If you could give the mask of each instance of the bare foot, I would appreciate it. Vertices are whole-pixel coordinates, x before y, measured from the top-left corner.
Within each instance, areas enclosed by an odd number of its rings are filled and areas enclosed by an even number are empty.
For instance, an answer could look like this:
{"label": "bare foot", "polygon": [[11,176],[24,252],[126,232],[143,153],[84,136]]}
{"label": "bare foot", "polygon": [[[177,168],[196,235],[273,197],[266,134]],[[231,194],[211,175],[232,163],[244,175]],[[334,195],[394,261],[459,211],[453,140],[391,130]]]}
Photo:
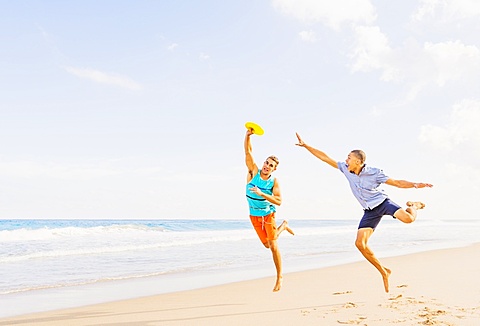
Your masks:
{"label": "bare foot", "polygon": [[278,276],[276,281],[275,288],[274,286],[273,292],[276,292],[280,290],[282,285],[283,278],[282,276]]}
{"label": "bare foot", "polygon": [[385,290],[385,292],[389,293],[389,277],[391,274],[391,270],[387,268],[384,268],[384,269],[386,273],[385,275],[382,274],[383,281]]}
{"label": "bare foot", "polygon": [[421,202],[415,202],[409,201],[405,204],[409,207],[413,208],[417,210],[422,209],[425,207],[425,204]]}
{"label": "bare foot", "polygon": [[288,222],[286,221],[284,221],[285,225],[285,230],[291,234],[294,235],[294,233],[292,229],[288,227]]}
{"label": "bare foot", "polygon": [[280,228],[282,231],[285,230],[291,234],[294,235],[294,233],[292,229],[288,227],[288,221],[286,220],[284,220],[281,225]]}

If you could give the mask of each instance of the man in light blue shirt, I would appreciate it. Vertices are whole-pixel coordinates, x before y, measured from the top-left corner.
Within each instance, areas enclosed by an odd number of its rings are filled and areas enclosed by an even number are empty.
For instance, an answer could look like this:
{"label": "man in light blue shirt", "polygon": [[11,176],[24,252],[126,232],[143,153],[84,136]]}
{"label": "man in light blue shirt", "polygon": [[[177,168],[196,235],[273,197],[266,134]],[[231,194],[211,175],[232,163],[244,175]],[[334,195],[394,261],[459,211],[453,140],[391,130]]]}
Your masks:
{"label": "man in light blue shirt", "polygon": [[365,258],[381,273],[384,285],[385,291],[389,293],[389,278],[391,270],[383,266],[369,247],[367,243],[381,219],[385,215],[389,215],[405,223],[411,223],[416,220],[417,210],[425,207],[424,203],[409,201],[406,204],[408,208],[404,209],[389,199],[387,195],[377,187],[383,183],[400,188],[419,188],[432,187],[432,185],[427,183],[418,183],[402,180],[395,180],[385,175],[381,169],[376,168],[365,165],[366,156],[364,152],[360,150],[354,150],[349,153],[345,162],[337,162],[321,151],[306,144],[297,133],[298,142],[296,145],[305,148],[316,157],[333,167],[338,169],[344,174],[348,181],[353,194],[365,211],[358,227],[357,236],[355,244]]}

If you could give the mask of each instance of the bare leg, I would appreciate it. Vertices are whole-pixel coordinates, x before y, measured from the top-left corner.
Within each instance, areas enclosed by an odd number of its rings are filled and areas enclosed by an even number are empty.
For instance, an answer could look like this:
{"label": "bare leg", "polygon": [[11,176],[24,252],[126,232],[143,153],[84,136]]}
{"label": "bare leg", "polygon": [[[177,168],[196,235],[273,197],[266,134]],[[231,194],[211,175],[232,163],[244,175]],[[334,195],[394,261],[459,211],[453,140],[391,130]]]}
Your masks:
{"label": "bare leg", "polygon": [[294,235],[294,233],[292,229],[288,227],[288,221],[286,220],[285,219],[277,230],[277,236],[279,235],[285,230],[291,234]]}
{"label": "bare leg", "polygon": [[268,240],[268,244],[270,249],[271,249],[272,254],[274,263],[276,268],[277,275],[276,282],[275,286],[273,290],[275,292],[280,290],[281,289],[283,276],[282,275],[282,262],[280,252],[277,244],[277,240]]}
{"label": "bare leg", "polygon": [[389,277],[391,273],[391,270],[381,265],[381,264],[367,244],[370,237],[374,231],[372,228],[362,228],[358,230],[355,245],[366,259],[381,273],[384,285],[385,292],[389,293]]}
{"label": "bare leg", "polygon": [[[277,240],[266,240],[268,241],[262,244],[267,248],[271,250],[273,259],[275,265],[277,276],[275,285],[273,291],[276,292],[280,290],[282,285],[283,276],[282,275],[282,261],[279,248],[278,247]],[[292,235],[295,233],[288,227],[288,223],[285,219],[276,231],[276,239],[285,229]]]}
{"label": "bare leg", "polygon": [[415,221],[417,216],[417,210],[422,209],[426,206],[424,204],[420,202],[415,202],[409,201],[406,203],[407,207],[404,211],[404,209],[399,209],[394,213],[394,217],[401,221],[405,223],[411,223]]}

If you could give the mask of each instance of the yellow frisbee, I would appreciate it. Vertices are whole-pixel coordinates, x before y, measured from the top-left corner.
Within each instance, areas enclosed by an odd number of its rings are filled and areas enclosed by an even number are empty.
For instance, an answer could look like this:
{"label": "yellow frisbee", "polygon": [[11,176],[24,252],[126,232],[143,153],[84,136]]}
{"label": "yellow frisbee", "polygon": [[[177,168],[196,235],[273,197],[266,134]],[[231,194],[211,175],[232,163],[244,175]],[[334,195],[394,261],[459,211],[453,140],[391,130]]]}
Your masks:
{"label": "yellow frisbee", "polygon": [[253,122],[247,122],[245,125],[245,126],[247,129],[251,129],[254,134],[258,135],[262,135],[264,134],[264,130],[257,124]]}

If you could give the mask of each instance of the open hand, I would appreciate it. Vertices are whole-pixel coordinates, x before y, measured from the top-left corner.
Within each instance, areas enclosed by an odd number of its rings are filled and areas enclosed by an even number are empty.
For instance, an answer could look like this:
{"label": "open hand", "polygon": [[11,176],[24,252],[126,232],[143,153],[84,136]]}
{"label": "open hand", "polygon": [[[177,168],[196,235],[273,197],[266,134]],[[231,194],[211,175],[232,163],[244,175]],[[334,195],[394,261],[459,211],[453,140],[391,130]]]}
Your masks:
{"label": "open hand", "polygon": [[298,139],[298,143],[295,145],[302,147],[306,146],[305,145],[305,144],[298,133],[296,133],[296,135]]}
{"label": "open hand", "polygon": [[429,188],[433,187],[433,185],[428,183],[415,183],[415,188],[424,188],[428,187]]}

